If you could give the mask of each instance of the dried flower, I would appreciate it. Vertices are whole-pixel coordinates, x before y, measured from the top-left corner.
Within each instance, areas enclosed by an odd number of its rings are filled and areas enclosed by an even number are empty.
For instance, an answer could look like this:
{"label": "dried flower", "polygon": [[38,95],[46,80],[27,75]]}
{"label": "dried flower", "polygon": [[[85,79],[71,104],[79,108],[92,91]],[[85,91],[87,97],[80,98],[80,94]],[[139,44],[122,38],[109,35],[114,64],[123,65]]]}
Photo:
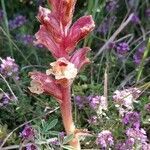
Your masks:
{"label": "dried flower", "polygon": [[140,117],[139,113],[135,112],[127,112],[123,118],[123,123],[126,125],[130,125],[131,127],[138,128],[140,127]]}
{"label": "dried flower", "polygon": [[15,63],[15,59],[10,58],[12,57],[8,57],[5,59],[1,59],[2,63],[0,65],[0,72],[6,77],[11,77],[16,80],[20,79],[19,78],[18,73],[19,68],[17,64]]}
{"label": "dried flower", "polygon": [[97,145],[98,145],[102,148],[108,148],[112,146],[113,144],[114,146],[114,141],[112,135],[112,133],[108,130],[104,130],[100,133],[99,133],[96,141]]}
{"label": "dried flower", "polygon": [[9,20],[9,24],[8,22],[10,30],[13,30],[24,25],[27,21],[26,17],[21,15],[16,16],[13,20]]}

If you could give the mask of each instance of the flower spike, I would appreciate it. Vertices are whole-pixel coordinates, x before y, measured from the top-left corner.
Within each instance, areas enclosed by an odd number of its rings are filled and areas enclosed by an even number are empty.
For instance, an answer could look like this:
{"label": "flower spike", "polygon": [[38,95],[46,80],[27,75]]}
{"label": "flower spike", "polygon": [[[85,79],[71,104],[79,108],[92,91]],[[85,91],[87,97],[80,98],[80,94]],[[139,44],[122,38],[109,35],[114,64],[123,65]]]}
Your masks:
{"label": "flower spike", "polygon": [[39,12],[37,17],[41,24],[39,31],[35,35],[36,39],[35,44],[41,44],[45,46],[52,54],[52,56],[57,60],[49,65],[52,67],[45,72],[47,73],[35,72],[31,72],[30,75],[32,80],[29,89],[32,93],[39,94],[45,93],[53,96],[60,104],[60,109],[65,130],[67,135],[74,134],[74,138],[68,143],[76,150],[81,150],[79,139],[80,135],[76,132],[77,130],[75,127],[72,116],[71,93],[71,86],[74,80],[81,68],[83,68],[86,64],[90,62],[87,55],[90,50],[91,49],[87,47],[81,48],[77,50],[75,49],[78,42],[84,38],[94,29],[95,25],[92,16],[84,16],[80,18],[71,26],[76,0],[48,0],[49,4],[51,4],[51,12],[49,9],[41,7],[39,8]]}

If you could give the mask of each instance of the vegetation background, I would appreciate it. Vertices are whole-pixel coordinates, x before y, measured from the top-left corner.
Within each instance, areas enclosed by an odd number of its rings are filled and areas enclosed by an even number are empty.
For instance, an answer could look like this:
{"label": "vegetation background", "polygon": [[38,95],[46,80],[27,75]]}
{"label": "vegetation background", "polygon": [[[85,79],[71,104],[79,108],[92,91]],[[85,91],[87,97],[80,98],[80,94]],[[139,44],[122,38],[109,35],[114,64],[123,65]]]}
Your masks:
{"label": "vegetation background", "polygon": [[[113,135],[115,144],[112,149],[118,149],[114,147],[118,142],[126,140],[125,130],[128,126],[122,123],[122,119],[114,103],[113,96],[115,91],[136,87],[140,89],[141,93],[132,111],[137,111],[140,115],[140,125],[145,131],[149,142],[150,138],[150,108],[146,110],[146,105],[150,104],[150,43],[149,39],[150,31],[150,2],[147,0],[77,0],[74,17],[74,21],[81,16],[89,14],[93,16],[96,26],[94,30],[84,41],[80,42],[78,47],[89,46],[92,50],[89,57],[92,63],[84,69],[76,79],[72,89],[72,100],[75,124],[80,128],[84,128],[89,130],[92,136],[81,139],[82,148],[93,149],[101,149],[101,144],[97,143],[96,140],[99,133],[104,130],[110,130]],[[61,137],[60,133],[64,131],[62,123],[58,104],[51,97],[43,95],[38,96],[29,92],[28,87],[30,84],[29,72],[35,70],[42,71],[48,68],[50,62],[54,61],[48,50],[42,45],[35,45],[33,41],[35,40],[34,34],[38,31],[40,25],[36,18],[39,5],[48,7],[46,0],[1,0],[0,7],[0,55],[1,61],[7,57],[15,58],[15,62],[18,66],[17,76],[20,78],[16,80],[12,75],[8,77],[0,73],[0,145],[12,148],[15,144],[18,149],[17,144],[21,149],[25,143],[38,143],[39,149],[69,149],[69,146],[65,146],[71,137]],[[105,96],[108,101],[108,108],[99,113],[97,109],[92,109],[87,101],[90,97],[101,96]],[[34,140],[29,141],[23,138],[21,134],[24,128],[25,124],[32,126],[35,135]],[[4,103],[4,93],[9,95],[7,104]],[[89,119],[95,115],[94,122]],[[47,143],[48,138],[51,142]]]}

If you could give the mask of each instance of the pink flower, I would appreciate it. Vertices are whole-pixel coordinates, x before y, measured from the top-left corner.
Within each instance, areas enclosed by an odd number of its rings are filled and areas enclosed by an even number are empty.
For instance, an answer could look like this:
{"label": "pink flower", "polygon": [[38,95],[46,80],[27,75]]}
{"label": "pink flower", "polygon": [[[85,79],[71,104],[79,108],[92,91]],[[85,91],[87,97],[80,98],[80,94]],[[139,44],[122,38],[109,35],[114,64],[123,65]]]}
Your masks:
{"label": "pink flower", "polygon": [[70,27],[72,20],[73,12],[74,10],[75,0],[62,0],[64,1],[56,0],[49,0],[49,2],[51,2],[52,7],[52,11],[49,10],[45,8],[39,7],[39,12],[37,17],[42,25],[40,26],[40,30],[35,34],[37,41],[34,43],[38,44],[42,44],[49,49],[49,50],[55,58],[66,57],[64,58],[69,59],[69,54],[74,51],[76,46],[78,42],[91,32],[94,28],[95,27],[94,22],[91,16],[84,16],[80,18]]}

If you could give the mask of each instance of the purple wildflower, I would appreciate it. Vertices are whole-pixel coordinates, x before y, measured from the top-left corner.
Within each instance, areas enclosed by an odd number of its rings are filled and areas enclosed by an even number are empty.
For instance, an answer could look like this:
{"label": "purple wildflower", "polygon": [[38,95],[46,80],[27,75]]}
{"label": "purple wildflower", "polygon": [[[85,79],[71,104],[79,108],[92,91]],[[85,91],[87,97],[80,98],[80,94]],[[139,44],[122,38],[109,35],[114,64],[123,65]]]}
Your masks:
{"label": "purple wildflower", "polygon": [[112,135],[112,133],[108,130],[104,130],[100,133],[99,133],[96,141],[97,145],[98,145],[102,148],[107,148],[112,146],[113,144],[114,146],[114,141]]}
{"label": "purple wildflower", "polygon": [[135,142],[136,141],[132,138],[127,139],[125,142],[121,142],[117,144],[116,143],[115,149],[118,150],[132,150],[134,146]]}
{"label": "purple wildflower", "polygon": [[115,145],[115,150],[127,150],[126,143],[120,142]]}
{"label": "purple wildflower", "polygon": [[19,79],[18,74],[19,67],[18,66],[15,62],[15,60],[10,57],[5,58],[7,59],[1,59],[2,63],[0,65],[0,72],[6,77],[12,77],[16,80],[18,80]]}
{"label": "purple wildflower", "polygon": [[124,112],[125,113],[133,109],[133,102],[135,102],[140,95],[141,91],[137,88],[127,88],[129,89],[120,90],[122,91],[117,90],[114,92],[113,99],[115,103],[115,105],[118,109],[119,107],[119,112],[121,116],[124,116]]}
{"label": "purple wildflower", "polygon": [[139,143],[143,143],[147,142],[147,139],[146,132],[142,127],[141,129],[137,128],[131,128],[127,129],[126,133],[128,137],[128,138],[132,138],[136,141],[141,142]]}
{"label": "purple wildflower", "polygon": [[128,138],[125,143],[125,144],[127,148],[128,149],[132,149],[135,143],[135,142],[134,138]]}
{"label": "purple wildflower", "polygon": [[2,21],[4,13],[3,14],[3,10],[0,10],[0,23]]}
{"label": "purple wildflower", "polygon": [[150,112],[150,103],[149,103],[145,105],[145,110],[149,112]]}
{"label": "purple wildflower", "polygon": [[133,18],[132,16],[131,22],[135,24],[139,24],[140,22],[139,16],[138,15],[134,13]]}
{"label": "purple wildflower", "polygon": [[34,46],[38,48],[44,48],[44,45],[40,44],[36,44],[34,43],[35,39],[35,36],[29,34],[25,34],[23,35],[17,35],[16,37],[17,41],[19,41],[25,45],[30,45]]}
{"label": "purple wildflower", "polygon": [[33,35],[25,34],[26,35],[21,35],[17,36],[17,40],[18,38],[20,42],[21,41],[24,45],[33,45],[33,40],[34,42],[35,38]]}
{"label": "purple wildflower", "polygon": [[62,141],[63,140],[65,136],[65,132],[61,132],[59,133],[59,137]]}
{"label": "purple wildflower", "polygon": [[120,56],[125,55],[130,49],[128,43],[124,42],[120,42],[122,43],[117,44],[116,48],[117,52]]}
{"label": "purple wildflower", "polygon": [[128,109],[132,108],[132,104],[134,100],[135,101],[140,95],[141,91],[137,88],[127,88],[129,89],[120,90],[122,91],[116,90],[114,93],[113,98],[116,103],[117,104],[121,106],[122,105],[123,105],[128,108],[130,108]]}
{"label": "purple wildflower", "polygon": [[82,109],[85,105],[87,103],[86,96],[76,96],[75,99],[75,104],[80,108],[78,109]]}
{"label": "purple wildflower", "polygon": [[146,9],[146,16],[149,17],[150,17],[150,8]]}
{"label": "purple wildflower", "polygon": [[38,150],[36,145],[32,144],[29,144],[26,146],[26,150]]}
{"label": "purple wildflower", "polygon": [[118,7],[118,5],[116,1],[115,0],[111,0],[107,2],[106,5],[106,11],[109,12],[115,12]]}
{"label": "purple wildflower", "polygon": [[107,23],[105,22],[104,22],[99,26],[98,31],[100,34],[105,35],[108,33],[109,27]]}
{"label": "purple wildflower", "polygon": [[12,95],[11,97],[10,94],[6,93],[2,94],[4,93],[0,93],[0,106],[5,106],[11,103],[11,101],[12,103],[14,99]]}
{"label": "purple wildflower", "polygon": [[110,42],[108,46],[110,49],[114,49],[116,46],[117,45],[113,42]]}
{"label": "purple wildflower", "polygon": [[93,115],[95,116],[91,116],[88,120],[88,123],[92,125],[93,124],[97,124],[97,118],[98,120],[97,116]]}
{"label": "purple wildflower", "polygon": [[130,8],[134,10],[136,6],[135,7],[136,0],[129,0],[127,1]]}
{"label": "purple wildflower", "polygon": [[133,57],[135,64],[138,64],[136,65],[140,64],[144,53],[145,47],[143,46],[141,47],[139,47]]}
{"label": "purple wildflower", "polygon": [[100,96],[94,96],[96,97],[91,97],[90,102],[90,107],[94,109],[98,108],[98,107],[100,103]]}
{"label": "purple wildflower", "polygon": [[56,145],[60,145],[60,143],[58,139],[54,139],[54,140],[50,142],[50,144],[58,146]]}
{"label": "purple wildflower", "polygon": [[90,97],[89,98],[89,104],[92,109],[98,109],[98,108],[102,110],[107,110],[107,102],[105,97],[103,96],[92,96]]}
{"label": "purple wildflower", "polygon": [[98,28],[97,30],[100,34],[105,35],[108,33],[109,29],[112,25],[113,24],[115,23],[116,19],[116,17],[115,16],[111,16],[113,17],[106,18],[101,24]]}
{"label": "purple wildflower", "polygon": [[9,20],[9,26],[10,30],[13,30],[24,25],[27,21],[26,17],[21,15],[16,16],[13,20]]}
{"label": "purple wildflower", "polygon": [[35,135],[35,131],[34,130],[32,127],[33,126],[27,125],[26,125],[21,133],[21,137],[25,140],[34,140]]}
{"label": "purple wildflower", "polygon": [[139,128],[140,126],[140,117],[139,113],[135,112],[127,112],[123,118],[123,123],[126,125],[130,125],[132,127]]}
{"label": "purple wildflower", "polygon": [[150,150],[150,144],[146,143],[143,143],[142,146],[142,150]]}

